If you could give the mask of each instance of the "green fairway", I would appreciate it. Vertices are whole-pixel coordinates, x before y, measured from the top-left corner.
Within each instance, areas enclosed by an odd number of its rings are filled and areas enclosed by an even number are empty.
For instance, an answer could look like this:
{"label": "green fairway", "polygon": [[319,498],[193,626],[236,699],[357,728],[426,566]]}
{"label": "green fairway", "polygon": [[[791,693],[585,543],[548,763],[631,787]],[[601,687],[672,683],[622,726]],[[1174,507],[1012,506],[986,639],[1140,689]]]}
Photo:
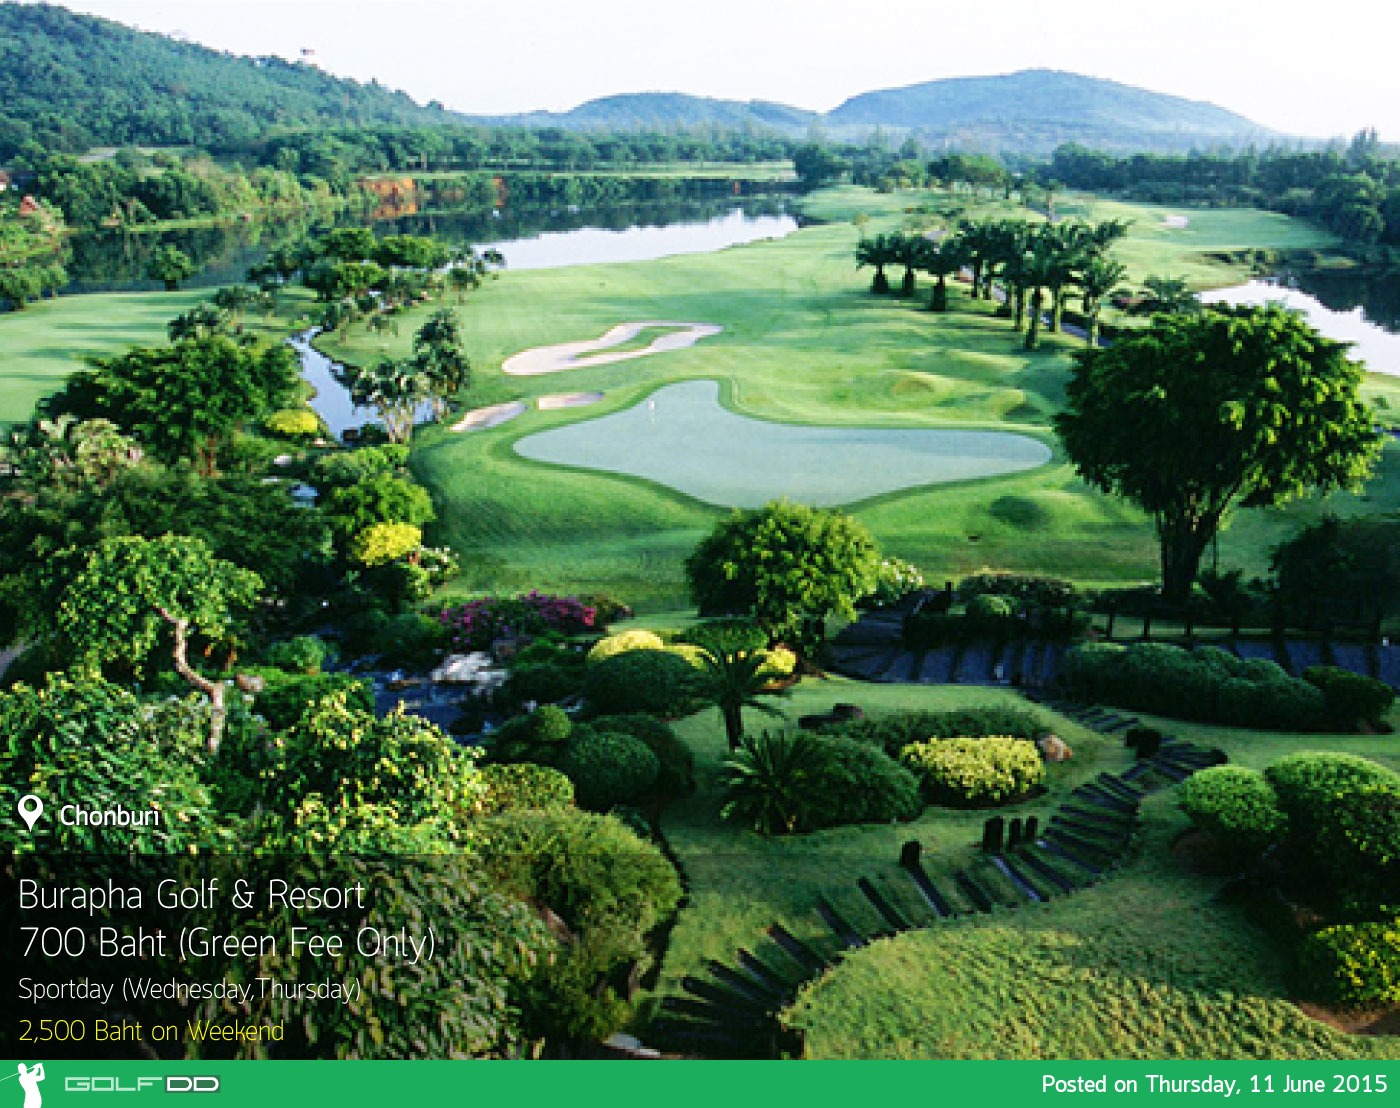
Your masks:
{"label": "green fairway", "polygon": [[1002,432],[794,426],[741,417],[721,407],[718,382],[694,381],[665,386],[634,407],[603,418],[578,422],[517,441],[516,452],[532,460],[641,477],[713,505],[752,508],[782,497],[817,506],[844,505],[892,491],[1032,469],[1050,460],[1050,448],[1033,438]]}
{"label": "green fairway", "polygon": [[208,295],[207,290],[170,293],[116,293],[63,297],[31,305],[24,310],[0,315],[0,425],[22,422],[29,418],[37,401],[55,391],[86,357],[112,355],[132,345],[165,342],[167,321]]}

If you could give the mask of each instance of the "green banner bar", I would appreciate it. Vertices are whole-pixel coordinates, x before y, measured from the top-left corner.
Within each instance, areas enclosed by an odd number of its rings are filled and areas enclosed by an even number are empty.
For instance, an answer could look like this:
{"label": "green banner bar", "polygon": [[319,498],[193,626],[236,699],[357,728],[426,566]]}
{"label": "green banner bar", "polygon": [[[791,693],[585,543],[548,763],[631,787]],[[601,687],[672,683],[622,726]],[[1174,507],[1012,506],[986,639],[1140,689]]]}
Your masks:
{"label": "green banner bar", "polygon": [[166,1103],[165,1096],[193,1097],[212,1108],[261,1108],[317,1104],[406,1106],[431,1103],[650,1103],[669,1106],[832,1105],[855,1108],[875,1103],[909,1105],[965,1104],[979,1108],[1017,1108],[1029,1104],[1200,1105],[1241,1099],[1262,1105],[1324,1097],[1331,1103],[1393,1104],[1400,1090],[1400,1067],[1393,1063],[1267,1062],[872,1062],[794,1063],[682,1062],[652,1064],[613,1062],[552,1062],[515,1064],[479,1062],[260,1062],[158,1063],[52,1061],[44,1063],[39,1081],[28,1065],[22,1076],[16,1062],[0,1062],[0,1108],[36,1108],[59,1105]]}

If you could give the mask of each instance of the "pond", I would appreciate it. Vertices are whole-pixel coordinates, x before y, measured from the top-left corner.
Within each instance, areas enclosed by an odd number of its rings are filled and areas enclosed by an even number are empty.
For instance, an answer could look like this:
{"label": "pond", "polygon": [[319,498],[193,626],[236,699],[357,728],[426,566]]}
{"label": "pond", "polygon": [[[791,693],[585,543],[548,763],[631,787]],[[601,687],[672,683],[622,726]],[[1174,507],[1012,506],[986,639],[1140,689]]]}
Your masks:
{"label": "pond", "polygon": [[602,263],[645,261],[675,255],[709,252],[744,243],[784,237],[797,229],[797,222],[791,215],[755,215],[737,207],[719,216],[699,221],[672,223],[652,226],[636,225],[620,230],[588,226],[574,230],[545,232],[533,238],[500,240],[482,244],[499,250],[506,258],[508,269],[527,270]]}
{"label": "pond", "polygon": [[901,429],[788,425],[735,414],[719,404],[719,382],[702,380],[668,385],[630,409],[525,437],[514,445],[520,456],[537,461],[645,478],[719,507],[755,508],[779,496],[818,506],[843,505],[902,489],[1019,472],[1041,466],[1052,458],[1048,446],[1033,438],[1015,433],[938,429]]}
{"label": "pond", "polygon": [[1243,285],[1210,291],[1201,295],[1203,302],[1236,305],[1260,305],[1271,302],[1279,302],[1304,314],[1313,327],[1327,337],[1352,343],[1351,357],[1365,363],[1369,371],[1400,376],[1400,335],[1375,322],[1362,303],[1349,297],[1329,297],[1330,305],[1311,293],[1290,285],[1272,281],[1252,280]]}
{"label": "pond", "polygon": [[[309,403],[325,422],[331,433],[338,438],[347,430],[378,420],[375,410],[356,406],[351,398],[350,391],[334,376],[335,363],[311,345],[319,329],[312,328],[287,340],[299,357],[302,369],[302,376],[316,391]],[[418,414],[418,422],[427,419],[431,414],[431,406],[424,404]]]}

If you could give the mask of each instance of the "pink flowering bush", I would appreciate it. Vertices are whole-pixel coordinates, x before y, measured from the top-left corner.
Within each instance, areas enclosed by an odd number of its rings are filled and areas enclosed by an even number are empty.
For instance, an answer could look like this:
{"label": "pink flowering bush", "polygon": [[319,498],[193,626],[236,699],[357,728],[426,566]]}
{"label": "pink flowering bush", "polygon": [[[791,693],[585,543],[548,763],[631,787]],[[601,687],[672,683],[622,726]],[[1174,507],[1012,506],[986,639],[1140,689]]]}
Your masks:
{"label": "pink flowering bush", "polygon": [[562,597],[533,591],[527,594],[514,597],[486,597],[444,610],[440,618],[449,629],[454,649],[461,651],[487,650],[496,639],[516,635],[539,635],[551,632],[564,635],[584,634],[597,626],[597,609],[587,605],[575,597]]}

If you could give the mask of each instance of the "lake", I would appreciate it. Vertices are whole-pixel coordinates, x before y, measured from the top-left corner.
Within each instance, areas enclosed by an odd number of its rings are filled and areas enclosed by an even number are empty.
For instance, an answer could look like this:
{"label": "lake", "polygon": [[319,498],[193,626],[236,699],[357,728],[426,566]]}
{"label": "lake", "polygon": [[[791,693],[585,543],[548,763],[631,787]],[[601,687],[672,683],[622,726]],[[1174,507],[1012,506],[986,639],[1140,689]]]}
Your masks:
{"label": "lake", "polygon": [[969,430],[792,425],[736,414],[719,404],[719,382],[699,379],[665,386],[632,408],[531,435],[515,443],[515,452],[531,460],[645,478],[707,503],[723,507],[755,508],[782,496],[816,506],[844,505],[902,489],[1021,472],[1046,464],[1053,455],[1042,441],[1018,433]]}
{"label": "lake", "polygon": [[[533,237],[483,242],[481,247],[492,246],[504,254],[508,270],[648,260],[680,254],[708,252],[758,240],[782,237],[797,229],[797,221],[790,215],[758,212],[730,203],[726,211],[708,218],[655,225],[639,224],[618,230],[588,225],[571,230],[545,232]],[[333,375],[331,360],[314,349],[309,332],[290,341],[302,360],[303,376],[317,390],[311,405],[336,436],[375,419],[374,412],[354,406],[347,389]]]}
{"label": "lake", "polygon": [[1279,302],[1302,313],[1318,331],[1329,338],[1352,343],[1351,357],[1364,362],[1369,371],[1400,376],[1400,335],[1375,322],[1362,303],[1348,296],[1332,299],[1332,307],[1317,296],[1292,286],[1263,280],[1252,280],[1242,285],[1201,293],[1202,302],[1235,305],[1260,305],[1271,302]]}

